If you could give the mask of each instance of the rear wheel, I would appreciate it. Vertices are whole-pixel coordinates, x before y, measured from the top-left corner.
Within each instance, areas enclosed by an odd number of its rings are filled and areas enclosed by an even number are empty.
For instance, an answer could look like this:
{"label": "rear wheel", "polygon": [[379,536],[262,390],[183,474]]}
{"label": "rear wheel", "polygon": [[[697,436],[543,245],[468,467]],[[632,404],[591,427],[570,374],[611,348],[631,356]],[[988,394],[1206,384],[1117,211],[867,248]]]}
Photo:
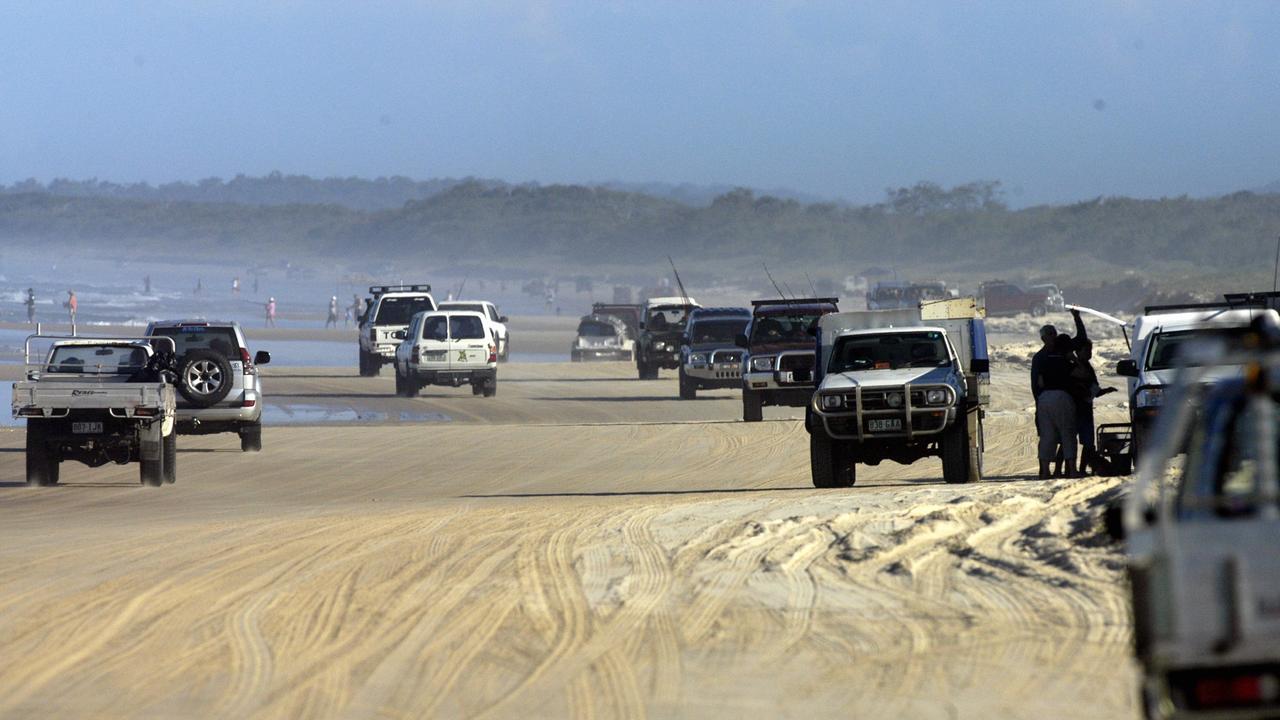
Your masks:
{"label": "rear wheel", "polygon": [[840,488],[853,486],[856,480],[856,469],[851,457],[842,442],[832,440],[822,429],[815,429],[810,435],[811,476],[814,486],[818,488]]}
{"label": "rear wheel", "polygon": [[983,478],[983,460],[985,448],[984,431],[980,411],[974,411],[974,426],[975,430],[971,431],[969,438],[969,470],[970,482],[980,482]]}
{"label": "rear wheel", "polygon": [[362,350],[360,352],[360,375],[366,377],[372,377],[380,375],[381,367],[381,358],[375,354],[366,352]]}
{"label": "rear wheel", "polygon": [[139,459],[139,470],[141,483],[150,487],[159,487],[165,483],[164,456],[163,446],[158,454],[150,460],[143,453]]}
{"label": "rear wheel", "polygon": [[744,388],[742,395],[743,417],[743,422],[758,422],[762,421],[762,412],[763,402],[759,392]]}
{"label": "rear wheel", "polygon": [[169,484],[176,482],[176,439],[177,435],[176,430],[163,438],[162,444],[163,466],[163,473],[164,481]]}
{"label": "rear wheel", "polygon": [[473,382],[471,385],[473,396],[480,396],[483,391],[483,382]]}
{"label": "rear wheel", "polygon": [[1030,310],[1030,314],[1035,317],[1044,317],[1047,313],[1047,307],[1043,304],[1037,304],[1032,306]]}
{"label": "rear wheel", "polygon": [[405,378],[401,373],[397,365],[394,376],[395,394],[402,397],[405,396]]}
{"label": "rear wheel", "polygon": [[691,379],[687,377],[682,368],[679,372],[679,398],[682,400],[691,400],[696,399],[697,389],[696,383]]}
{"label": "rear wheel", "polygon": [[509,337],[503,342],[503,350],[499,358],[499,362],[506,362],[509,360],[510,350],[510,341]]}
{"label": "rear wheel", "polygon": [[941,440],[941,456],[943,468],[943,480],[949,484],[962,484],[970,481],[969,464],[970,460],[968,436],[967,420],[962,417],[956,419],[951,426],[944,431]]}
{"label": "rear wheel", "polygon": [[489,398],[496,396],[497,384],[496,377],[490,377],[483,381],[482,393],[483,397]]}
{"label": "rear wheel", "polygon": [[47,444],[44,420],[28,420],[26,443],[26,481],[29,486],[51,486],[57,484],[59,473],[59,462]]}
{"label": "rear wheel", "polygon": [[657,379],[659,370],[657,366],[648,364],[641,361],[638,364],[638,375],[640,380],[648,380]]}
{"label": "rear wheel", "polygon": [[240,432],[241,450],[244,452],[259,452],[262,448],[262,427],[260,423],[255,423],[249,426],[241,427]]}

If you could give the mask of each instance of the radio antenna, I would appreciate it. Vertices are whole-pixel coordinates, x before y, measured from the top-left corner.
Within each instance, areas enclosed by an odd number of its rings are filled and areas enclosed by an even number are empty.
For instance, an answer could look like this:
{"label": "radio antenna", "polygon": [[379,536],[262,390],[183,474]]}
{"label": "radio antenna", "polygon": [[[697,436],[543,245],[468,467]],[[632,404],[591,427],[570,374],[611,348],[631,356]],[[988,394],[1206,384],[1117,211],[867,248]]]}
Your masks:
{"label": "radio antenna", "polygon": [[805,275],[806,279],[810,285],[813,297],[818,298],[818,292],[814,283],[808,272],[806,270]]}
{"label": "radio antenna", "polygon": [[773,285],[780,296],[784,301],[788,299],[781,288],[771,275],[766,263],[762,263],[762,265],[768,278]]}
{"label": "radio antenna", "polygon": [[677,269],[670,255],[667,256],[672,269],[683,300],[686,305],[690,304],[688,296],[683,285]]}
{"label": "radio antenna", "polygon": [[1275,264],[1275,268],[1273,272],[1273,293],[1277,291],[1277,285],[1280,280],[1280,235],[1277,238],[1277,246]]}

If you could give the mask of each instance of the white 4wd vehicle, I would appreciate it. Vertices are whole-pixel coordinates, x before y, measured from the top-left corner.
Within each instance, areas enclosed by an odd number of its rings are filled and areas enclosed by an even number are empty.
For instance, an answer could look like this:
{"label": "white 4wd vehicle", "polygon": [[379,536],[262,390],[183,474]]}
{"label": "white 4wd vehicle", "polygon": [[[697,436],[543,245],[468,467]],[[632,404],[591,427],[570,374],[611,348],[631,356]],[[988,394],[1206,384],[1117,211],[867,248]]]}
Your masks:
{"label": "white 4wd vehicle", "polygon": [[[239,435],[242,452],[256,452],[262,450],[263,389],[258,367],[271,361],[270,353],[261,350],[251,356],[245,336],[238,323],[197,320],[152,322],[145,333],[155,338],[168,338],[176,352],[177,423],[179,434],[198,434],[235,433]],[[156,350],[166,350],[170,345],[156,339]]]}
{"label": "white 4wd vehicle", "polygon": [[[1205,355],[1205,341],[1218,346],[1243,332],[1258,316],[1265,315],[1274,321],[1280,321],[1280,313],[1260,307],[1246,308],[1226,303],[1206,303],[1201,305],[1155,306],[1145,308],[1144,314],[1135,320],[1130,359],[1120,361],[1116,367],[1117,374],[1128,378],[1128,394],[1132,432],[1132,453],[1136,462],[1147,443],[1157,415],[1164,403],[1164,397],[1180,364],[1198,365],[1204,362],[1197,358]],[[1217,365],[1198,375],[1203,383],[1240,375],[1240,366]]]}
{"label": "white 4wd vehicle", "polygon": [[[1220,359],[1219,365],[1245,368],[1239,377],[1206,383],[1211,365],[1187,369],[1169,395],[1167,407],[1155,425],[1134,486],[1124,504],[1122,522],[1108,518],[1108,529],[1125,543],[1132,596],[1134,652],[1142,667],[1142,700],[1147,718],[1280,718],[1280,554],[1276,547],[1280,532],[1280,401],[1280,357],[1273,348]],[[1184,450],[1187,456],[1175,483],[1169,475],[1170,460]],[[1275,346],[1275,338],[1253,345]]]}
{"label": "white 4wd vehicle", "polygon": [[415,314],[406,330],[398,331],[397,336],[402,341],[395,353],[396,393],[404,397],[416,397],[423,386],[434,385],[458,387],[469,383],[474,394],[492,398],[496,393],[498,353],[492,329],[484,313],[465,311],[433,311]]}
{"label": "white 4wd vehicle", "polygon": [[366,309],[359,322],[359,370],[361,376],[377,376],[383,364],[393,363],[400,340],[395,337],[396,333],[404,331],[415,314],[436,309],[436,304],[430,292],[431,285],[370,286],[369,290],[371,297],[366,299]]}
{"label": "white 4wd vehicle", "polygon": [[495,304],[488,301],[463,301],[455,300],[439,303],[439,310],[478,312],[485,316],[494,332],[498,349],[498,358],[500,362],[506,362],[509,358],[510,345],[509,331],[507,325],[509,321],[507,317],[500,314]]}
{"label": "white 4wd vehicle", "polygon": [[984,322],[973,298],[924,303],[921,310],[864,311],[828,314],[819,321],[818,370],[819,383],[807,414],[813,484],[817,487],[847,487],[855,484],[857,463],[876,465],[886,459],[907,465],[925,457],[941,456],[945,482],[962,483],[981,480],[983,447],[982,412],[989,399],[989,369]]}

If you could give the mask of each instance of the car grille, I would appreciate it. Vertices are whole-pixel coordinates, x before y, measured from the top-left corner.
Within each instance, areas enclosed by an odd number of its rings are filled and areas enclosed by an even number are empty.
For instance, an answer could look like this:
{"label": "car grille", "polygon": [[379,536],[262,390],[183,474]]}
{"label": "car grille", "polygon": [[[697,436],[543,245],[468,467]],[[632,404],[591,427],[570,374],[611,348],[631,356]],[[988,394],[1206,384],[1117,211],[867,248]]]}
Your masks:
{"label": "car grille", "polygon": [[741,351],[717,351],[712,354],[711,359],[711,363],[741,363],[743,354]]}
{"label": "car grille", "polygon": [[815,354],[790,354],[782,355],[779,361],[779,369],[786,371],[798,371],[796,370],[810,371],[814,368],[815,362]]}
{"label": "car grille", "polygon": [[[887,397],[892,393],[902,394],[903,390],[900,388],[883,390],[864,390],[862,394],[862,408],[869,411],[894,409],[888,403]],[[923,390],[912,390],[911,395],[911,405],[916,408],[924,407],[925,403],[925,394]]]}

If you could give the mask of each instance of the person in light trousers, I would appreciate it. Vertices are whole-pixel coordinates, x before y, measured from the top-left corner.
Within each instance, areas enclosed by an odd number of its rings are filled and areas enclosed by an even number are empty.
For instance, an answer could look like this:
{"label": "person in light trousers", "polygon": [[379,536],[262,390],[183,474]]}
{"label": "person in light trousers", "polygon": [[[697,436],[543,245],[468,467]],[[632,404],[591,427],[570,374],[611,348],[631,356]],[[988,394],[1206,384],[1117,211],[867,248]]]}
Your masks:
{"label": "person in light trousers", "polygon": [[1066,335],[1058,335],[1055,339],[1051,351],[1042,357],[1037,380],[1040,389],[1036,396],[1036,420],[1039,437],[1038,453],[1039,477],[1044,480],[1051,476],[1050,467],[1061,447],[1067,477],[1076,477],[1077,441],[1077,420],[1075,404],[1070,393],[1072,378],[1072,339]]}

